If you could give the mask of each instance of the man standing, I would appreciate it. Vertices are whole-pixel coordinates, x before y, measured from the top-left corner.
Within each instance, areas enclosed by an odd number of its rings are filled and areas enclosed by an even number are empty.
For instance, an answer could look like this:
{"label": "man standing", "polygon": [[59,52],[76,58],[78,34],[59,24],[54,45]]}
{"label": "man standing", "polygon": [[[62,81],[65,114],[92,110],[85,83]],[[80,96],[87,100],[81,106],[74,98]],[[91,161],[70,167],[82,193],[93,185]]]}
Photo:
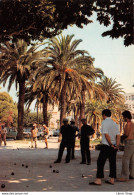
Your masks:
{"label": "man standing", "polygon": [[5,124],[2,124],[1,133],[0,145],[0,147],[3,140],[5,147],[6,145],[6,140],[7,128],[6,129]]}
{"label": "man standing", "polygon": [[132,117],[130,112],[129,111],[125,111],[122,113],[124,121],[127,122],[127,123],[124,129],[124,134],[126,138],[125,140],[125,144],[124,153],[122,161],[122,165],[121,178],[120,178],[116,181],[125,182],[123,181],[128,181],[130,179],[134,179],[134,123],[131,121]]}
{"label": "man standing", "polygon": [[87,161],[87,165],[90,165],[91,163],[91,156],[89,148],[89,140],[90,142],[89,136],[94,134],[95,131],[94,130],[90,125],[87,125],[87,121],[84,117],[83,119],[81,119],[83,126],[81,127],[80,138],[81,152],[82,158],[82,162],[81,160],[80,164],[86,164],[86,159]]}
{"label": "man standing", "polygon": [[49,128],[44,124],[43,126],[44,128],[43,133],[44,131],[44,137],[46,146],[45,149],[48,149],[48,140],[47,142],[49,132]]}
{"label": "man standing", "polygon": [[74,159],[75,159],[74,153],[75,147],[75,138],[77,135],[76,136],[76,131],[79,132],[79,130],[77,126],[75,126],[75,122],[74,119],[71,119],[70,123],[71,121],[70,126],[71,124],[73,132],[72,136],[72,140],[71,151],[71,158]]}
{"label": "man standing", "polygon": [[114,180],[116,177],[116,154],[119,146],[120,140],[120,134],[118,126],[110,117],[111,117],[111,111],[108,109],[106,109],[102,111],[102,115],[103,119],[101,130],[102,136],[102,145],[103,143],[97,162],[97,170],[96,179],[94,182],[88,183],[91,185],[101,185],[101,179],[104,178],[104,166],[107,159],[108,157],[109,161],[110,169],[110,173],[109,175],[110,179],[104,182],[110,184],[114,184]]}
{"label": "man standing", "polygon": [[31,148],[33,148],[33,142],[35,142],[35,148],[37,148],[37,135],[38,131],[37,127],[37,123],[33,123],[33,128],[31,130]]}
{"label": "man standing", "polygon": [[63,119],[64,126],[63,124],[60,129],[60,133],[62,134],[62,139],[59,150],[58,157],[58,159],[53,163],[60,163],[62,158],[62,157],[65,147],[67,148],[67,153],[65,162],[68,163],[70,162],[70,157],[71,147],[71,143],[73,134],[73,130],[72,128],[68,123],[68,119],[64,118],[66,119]]}

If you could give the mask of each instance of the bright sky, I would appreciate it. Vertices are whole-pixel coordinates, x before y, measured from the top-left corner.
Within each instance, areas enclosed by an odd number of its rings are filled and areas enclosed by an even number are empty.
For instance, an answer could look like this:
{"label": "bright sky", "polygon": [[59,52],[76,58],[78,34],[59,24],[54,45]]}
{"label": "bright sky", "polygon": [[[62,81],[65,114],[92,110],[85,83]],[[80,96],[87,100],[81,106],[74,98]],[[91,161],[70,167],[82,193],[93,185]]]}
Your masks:
{"label": "bright sky", "polygon": [[[95,21],[95,22],[86,26],[82,29],[77,28],[76,26],[70,27],[66,30],[62,31],[64,35],[70,34],[69,35],[75,34],[74,39],[81,39],[83,40],[79,45],[77,49],[86,50],[88,51],[93,58],[95,58],[95,64],[94,62],[95,67],[101,68],[106,76],[111,78],[116,79],[117,82],[122,85],[123,90],[127,93],[132,92],[134,92],[134,88],[132,86],[134,83],[134,46],[125,47],[123,43],[123,39],[122,38],[116,39],[112,39],[108,37],[102,37],[101,35],[107,28]],[[13,98],[16,102],[17,101],[16,92],[15,88],[13,85],[9,93]],[[7,85],[4,89],[2,85],[1,84],[2,88],[0,91],[7,91]]]}

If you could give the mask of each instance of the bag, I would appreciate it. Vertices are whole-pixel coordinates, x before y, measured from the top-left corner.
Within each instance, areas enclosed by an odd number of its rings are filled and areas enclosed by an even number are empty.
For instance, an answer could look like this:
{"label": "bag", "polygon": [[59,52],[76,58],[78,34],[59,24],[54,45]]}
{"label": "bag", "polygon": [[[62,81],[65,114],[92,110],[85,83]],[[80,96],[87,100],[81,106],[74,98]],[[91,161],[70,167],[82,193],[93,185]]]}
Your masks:
{"label": "bag", "polygon": [[99,145],[95,145],[95,150],[101,150],[103,146],[103,144],[97,144]]}
{"label": "bag", "polygon": [[126,136],[125,134],[120,137],[121,141],[122,144],[124,141],[128,136]]}

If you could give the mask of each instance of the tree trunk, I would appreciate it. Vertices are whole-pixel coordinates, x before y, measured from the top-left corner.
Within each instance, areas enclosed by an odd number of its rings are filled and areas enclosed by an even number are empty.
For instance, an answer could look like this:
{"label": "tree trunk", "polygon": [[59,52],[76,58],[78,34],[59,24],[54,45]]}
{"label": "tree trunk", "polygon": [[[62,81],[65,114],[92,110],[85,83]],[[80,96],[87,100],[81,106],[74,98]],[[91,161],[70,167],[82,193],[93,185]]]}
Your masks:
{"label": "tree trunk", "polygon": [[66,101],[66,84],[65,82],[61,92],[61,96],[60,100],[61,102],[60,101],[61,105],[60,116],[60,128],[63,122],[63,118],[67,117],[66,116],[66,104],[67,106]]}
{"label": "tree trunk", "polygon": [[48,95],[49,94],[45,93],[43,95],[43,118],[44,122],[46,125],[47,127],[48,125],[48,120],[47,113],[48,99]]}
{"label": "tree trunk", "polygon": [[24,106],[25,92],[25,80],[22,79],[19,83],[19,93],[18,108],[18,130],[17,139],[22,140],[23,140],[24,136],[23,138],[23,125],[24,111]]}
{"label": "tree trunk", "polygon": [[85,90],[83,89],[81,93],[82,97],[82,99],[80,103],[80,116],[79,127],[80,129],[82,125],[81,120],[83,118],[85,118]]}

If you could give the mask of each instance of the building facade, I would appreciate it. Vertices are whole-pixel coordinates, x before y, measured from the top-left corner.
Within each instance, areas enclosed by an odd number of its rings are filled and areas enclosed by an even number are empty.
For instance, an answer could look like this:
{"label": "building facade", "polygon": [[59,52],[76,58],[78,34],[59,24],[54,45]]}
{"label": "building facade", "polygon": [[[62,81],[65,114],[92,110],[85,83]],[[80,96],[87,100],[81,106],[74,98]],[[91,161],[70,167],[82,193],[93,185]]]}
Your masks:
{"label": "building facade", "polygon": [[123,96],[125,96],[125,103],[128,109],[132,114],[132,118],[134,123],[134,92],[132,93],[127,93]]}

